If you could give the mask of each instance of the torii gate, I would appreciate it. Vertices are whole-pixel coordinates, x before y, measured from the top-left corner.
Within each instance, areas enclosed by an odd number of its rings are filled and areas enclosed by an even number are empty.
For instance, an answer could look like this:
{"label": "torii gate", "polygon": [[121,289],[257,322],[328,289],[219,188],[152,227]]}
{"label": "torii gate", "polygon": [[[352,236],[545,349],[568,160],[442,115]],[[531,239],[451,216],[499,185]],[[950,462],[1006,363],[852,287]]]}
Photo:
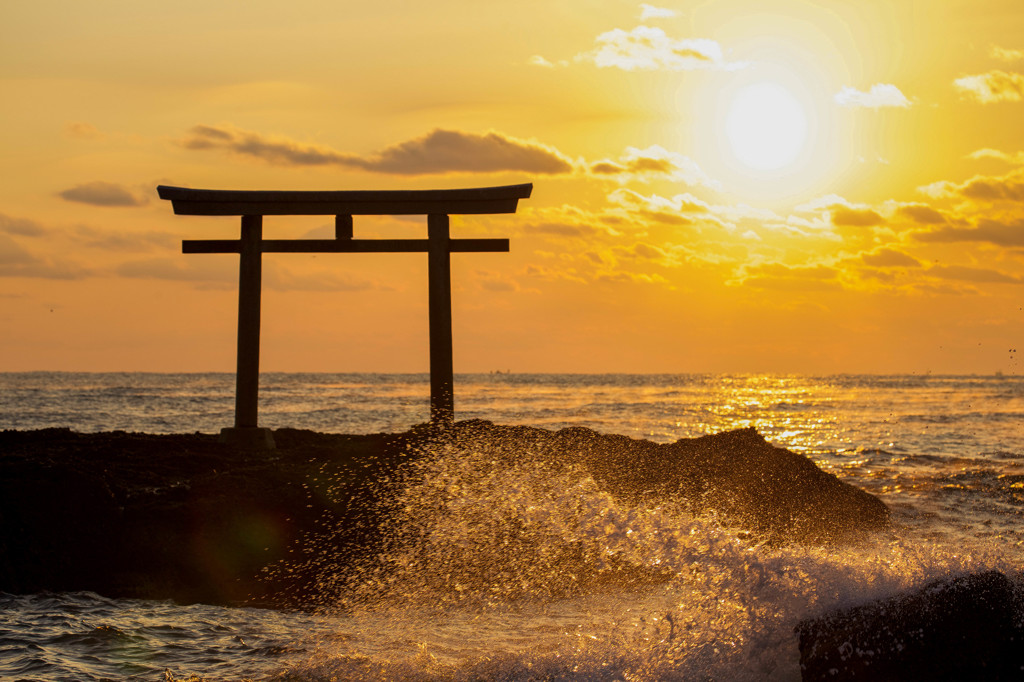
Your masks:
{"label": "torii gate", "polygon": [[[519,199],[531,196],[532,183],[508,186],[443,190],[359,191],[230,191],[157,186],[159,198],[171,201],[175,215],[241,216],[241,239],[182,240],[182,253],[240,253],[235,426],[222,429],[220,440],[242,445],[274,448],[270,430],[258,427],[259,348],[262,253],[315,253],[428,252],[429,346],[431,386],[430,421],[436,428],[445,429],[454,423],[450,252],[508,252],[509,239],[450,239],[449,215],[515,213]],[[353,215],[427,215],[428,239],[353,239]],[[262,221],[265,215],[335,215],[335,239],[263,240]]]}

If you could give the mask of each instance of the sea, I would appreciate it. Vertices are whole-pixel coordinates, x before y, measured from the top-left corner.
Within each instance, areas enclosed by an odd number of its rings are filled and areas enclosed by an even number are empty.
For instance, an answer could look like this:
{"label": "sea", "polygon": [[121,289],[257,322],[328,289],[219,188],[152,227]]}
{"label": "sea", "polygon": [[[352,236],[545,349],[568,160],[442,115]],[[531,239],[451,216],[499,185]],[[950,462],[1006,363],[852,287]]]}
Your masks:
{"label": "sea", "polygon": [[[832,610],[890,596],[939,578],[995,568],[1017,577],[1024,566],[1024,377],[909,375],[516,374],[499,372],[455,376],[456,417],[556,429],[574,425],[661,443],[752,426],[770,442],[809,457],[822,469],[881,498],[892,510],[893,528],[844,548],[764,545],[710,517],[691,517],[672,505],[628,506],[607,495],[587,475],[568,472],[558,481],[525,465],[478,476],[472,452],[438,452],[431,470],[402,491],[438,561],[410,563],[403,590],[305,612],[110,598],[94,593],[0,594],[0,680],[267,680],[286,681],[371,680],[799,680],[800,674],[796,623]],[[84,432],[215,433],[233,421],[234,376],[230,374],[84,373],[0,373],[0,429],[65,427]],[[268,373],[261,375],[260,424],[350,434],[403,431],[429,419],[429,377],[425,374],[320,374]],[[560,595],[545,587],[559,580],[552,572],[578,569],[540,560],[559,544],[583,540],[602,548],[587,570],[599,571],[614,556],[657,568],[666,578],[645,587],[602,582],[586,593]],[[501,585],[463,585],[429,575],[465,555],[477,562],[500,559],[505,567]],[[514,518],[541,540],[517,557],[485,531],[494,515]]]}

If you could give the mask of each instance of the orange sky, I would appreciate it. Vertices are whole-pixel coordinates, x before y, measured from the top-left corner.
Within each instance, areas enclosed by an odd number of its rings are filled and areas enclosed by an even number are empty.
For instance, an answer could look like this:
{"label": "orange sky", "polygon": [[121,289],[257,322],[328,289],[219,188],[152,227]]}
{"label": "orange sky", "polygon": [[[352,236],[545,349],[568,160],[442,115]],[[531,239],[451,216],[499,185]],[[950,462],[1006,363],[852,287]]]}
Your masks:
{"label": "orange sky", "polygon": [[[238,218],[177,217],[155,194],[156,184],[222,189],[421,189],[534,183],[534,193],[513,216],[454,217],[454,236],[511,237],[510,254],[453,254],[455,371],[634,372],[1018,372],[1024,341],[1024,10],[1018,0],[809,2],[771,0],[639,3],[604,0],[468,1],[343,3],[251,0],[247,3],[15,0],[0,10],[0,75],[5,102],[0,114],[0,370],[234,371],[237,256],[180,254],[180,239],[236,237]],[[427,371],[426,257],[420,254],[265,255],[262,368],[266,371]],[[423,237],[426,220],[356,218],[355,236]],[[267,237],[328,236],[330,218],[266,219]]]}

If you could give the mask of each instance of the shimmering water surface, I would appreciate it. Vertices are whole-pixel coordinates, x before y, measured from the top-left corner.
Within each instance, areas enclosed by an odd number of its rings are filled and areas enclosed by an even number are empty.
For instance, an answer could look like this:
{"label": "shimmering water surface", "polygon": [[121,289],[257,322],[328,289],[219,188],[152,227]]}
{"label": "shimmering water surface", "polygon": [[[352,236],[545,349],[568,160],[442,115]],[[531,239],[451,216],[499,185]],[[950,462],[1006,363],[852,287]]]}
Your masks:
{"label": "shimmering water surface", "polygon": [[[1021,570],[1024,550],[1024,379],[1014,376],[866,376],[536,375],[493,374],[456,376],[457,417],[554,428],[572,425],[662,442],[752,425],[771,442],[811,457],[819,466],[881,497],[893,510],[895,530],[864,546],[835,550],[753,546],[707,519],[694,519],[666,507],[623,507],[584,477],[553,479],[527,469],[493,471],[485,453],[439,453],[422,478],[405,493],[411,521],[417,526],[418,552],[433,558],[425,564],[398,551],[390,560],[408,570],[387,596],[354,609],[316,615],[107,599],[93,594],[0,595],[0,679],[211,679],[485,679],[524,680],[799,679],[794,623],[835,606],[853,604],[949,573],[993,567],[1012,573]],[[215,432],[232,421],[234,376],[219,374],[100,374],[0,373],[0,428],[30,429],[64,425],[80,431]],[[261,385],[262,424],[351,433],[402,431],[427,419],[429,382],[426,375],[266,374]],[[675,576],[644,589],[617,587],[612,579],[584,595],[558,596],[559,571],[585,570],[599,574],[621,558]],[[554,564],[549,558],[573,543],[601,548],[576,565]],[[500,578],[469,583],[457,578],[468,564],[501,567]],[[512,518],[531,540],[512,551],[496,530]]]}

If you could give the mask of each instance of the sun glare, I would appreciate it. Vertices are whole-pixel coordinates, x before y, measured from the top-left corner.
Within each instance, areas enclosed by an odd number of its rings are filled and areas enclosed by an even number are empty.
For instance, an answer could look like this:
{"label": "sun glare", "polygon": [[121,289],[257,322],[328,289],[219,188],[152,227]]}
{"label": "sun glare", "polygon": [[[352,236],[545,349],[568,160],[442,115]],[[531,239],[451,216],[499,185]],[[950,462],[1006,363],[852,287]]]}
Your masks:
{"label": "sun glare", "polygon": [[744,166],[757,171],[768,171],[782,169],[794,163],[802,152],[808,136],[807,117],[800,103],[786,88],[772,82],[761,82],[744,87],[735,94],[729,107],[725,125],[726,136],[733,154]]}

